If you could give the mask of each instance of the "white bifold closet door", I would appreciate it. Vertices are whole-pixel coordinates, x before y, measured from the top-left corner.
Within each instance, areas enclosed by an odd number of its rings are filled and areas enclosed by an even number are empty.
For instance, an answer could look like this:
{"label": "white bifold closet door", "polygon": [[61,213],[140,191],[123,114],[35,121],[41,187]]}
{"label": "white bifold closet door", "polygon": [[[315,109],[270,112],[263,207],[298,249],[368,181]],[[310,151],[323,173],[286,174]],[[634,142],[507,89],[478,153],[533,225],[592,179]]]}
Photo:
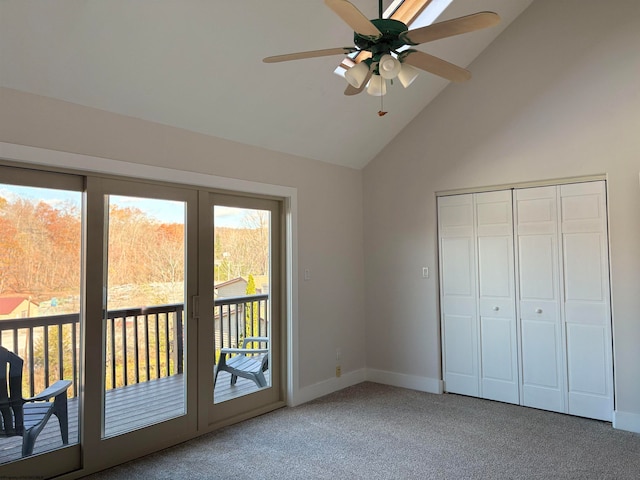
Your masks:
{"label": "white bifold closet door", "polygon": [[522,324],[522,361],[523,405],[530,406],[604,420],[611,420],[613,409],[613,384],[612,347],[605,184],[601,181],[549,187],[516,190],[516,200],[520,293],[520,305]]}
{"label": "white bifold closet door", "polygon": [[611,420],[613,409],[613,372],[605,182],[597,181],[571,184],[438,197],[443,374],[446,391],[604,420]]}
{"label": "white bifold closet door", "polygon": [[441,315],[442,321],[443,363],[446,391],[473,396],[480,396],[477,299],[477,286],[473,195],[458,195],[438,198],[440,245]]}
{"label": "white bifold closet door", "polygon": [[512,200],[510,191],[500,191],[438,198],[440,245],[441,296],[445,385],[448,392],[457,393],[514,403],[519,403],[517,356],[517,339],[515,307]]}
{"label": "white bifold closet door", "polygon": [[517,343],[516,302],[514,268],[512,196],[510,190],[475,194],[478,271],[478,286],[480,333],[480,373],[482,398],[519,404],[519,389]]}
{"label": "white bifold closet door", "polygon": [[564,337],[561,314],[559,244],[557,198],[557,187],[549,186],[515,191],[516,218],[518,252],[522,362],[522,405],[560,412],[566,412],[565,397],[566,388],[564,356]]}

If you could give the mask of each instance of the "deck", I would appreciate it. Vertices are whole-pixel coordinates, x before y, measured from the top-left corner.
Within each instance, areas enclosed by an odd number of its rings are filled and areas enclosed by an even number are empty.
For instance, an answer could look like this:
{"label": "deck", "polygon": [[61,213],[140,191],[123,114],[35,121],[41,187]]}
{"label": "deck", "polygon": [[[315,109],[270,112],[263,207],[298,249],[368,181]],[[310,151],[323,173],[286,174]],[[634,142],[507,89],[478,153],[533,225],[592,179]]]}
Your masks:
{"label": "deck", "polygon": [[[106,436],[116,435],[178,416],[183,413],[184,398],[183,375],[181,374],[111,390],[106,393],[106,412],[107,424],[105,430]],[[257,391],[258,387],[250,380],[239,378],[235,386],[230,386],[230,373],[220,371],[214,392],[215,404]],[[62,443],[57,419],[51,418],[36,440],[34,454],[40,453],[61,447]],[[0,438],[0,464],[20,459],[21,455],[22,437],[12,437],[8,438]],[[71,398],[68,403],[69,415],[69,442],[75,444],[78,440],[78,398]]]}

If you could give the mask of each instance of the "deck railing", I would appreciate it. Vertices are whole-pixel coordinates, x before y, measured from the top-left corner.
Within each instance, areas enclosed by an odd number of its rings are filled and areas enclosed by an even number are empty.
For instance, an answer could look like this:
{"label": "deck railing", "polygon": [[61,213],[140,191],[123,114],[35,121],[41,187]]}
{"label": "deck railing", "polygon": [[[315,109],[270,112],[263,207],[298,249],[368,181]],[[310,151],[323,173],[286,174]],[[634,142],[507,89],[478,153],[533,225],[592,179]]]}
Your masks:
{"label": "deck railing", "polygon": [[269,314],[268,302],[269,294],[257,294],[245,296],[221,298],[214,300],[214,324],[215,328],[214,347],[216,354],[215,358],[217,363],[220,348],[237,348],[241,346],[244,338],[252,336],[268,336]]}
{"label": "deck railing", "polygon": [[24,361],[23,381],[25,385],[23,394],[33,396],[59,379],[63,378],[74,380],[70,392],[77,397],[78,382],[79,334],[79,314],[68,314],[42,317],[32,317],[4,320],[0,320],[0,344],[20,356]]}
{"label": "deck railing", "polygon": [[[115,310],[107,312],[105,349],[106,353],[105,373],[107,389],[143,382],[182,373],[184,369],[184,304],[171,304],[150,307]],[[73,380],[73,385],[69,392],[73,397],[78,395],[80,330],[78,313],[53,316],[0,320],[0,345],[17,353],[25,362],[23,377],[25,395],[33,396],[57,380],[63,378]],[[241,346],[243,338],[250,336],[268,336],[268,294],[253,295],[216,299],[214,303],[214,319],[215,331],[214,344],[216,363],[220,348]]]}
{"label": "deck railing", "polygon": [[106,389],[115,388],[152,380],[177,374],[183,373],[184,334],[183,303],[158,306],[110,311],[107,316],[106,331]]}

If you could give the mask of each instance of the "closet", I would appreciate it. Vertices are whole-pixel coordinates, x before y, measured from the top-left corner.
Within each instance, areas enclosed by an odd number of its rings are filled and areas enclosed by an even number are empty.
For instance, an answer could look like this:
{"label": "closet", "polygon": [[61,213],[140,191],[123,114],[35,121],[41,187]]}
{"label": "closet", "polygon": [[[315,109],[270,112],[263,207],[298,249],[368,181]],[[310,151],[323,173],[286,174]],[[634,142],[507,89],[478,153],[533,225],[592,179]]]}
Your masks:
{"label": "closet", "polygon": [[605,181],[595,181],[562,185],[513,189],[438,197],[441,321],[445,391],[604,420],[611,420],[613,409],[613,377]]}

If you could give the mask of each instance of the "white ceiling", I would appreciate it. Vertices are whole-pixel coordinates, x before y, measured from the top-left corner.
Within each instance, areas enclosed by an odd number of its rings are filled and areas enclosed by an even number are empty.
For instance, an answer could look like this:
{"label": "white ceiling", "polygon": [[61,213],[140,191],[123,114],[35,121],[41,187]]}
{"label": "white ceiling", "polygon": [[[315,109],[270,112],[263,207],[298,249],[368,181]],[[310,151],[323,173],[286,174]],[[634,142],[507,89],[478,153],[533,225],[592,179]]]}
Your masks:
{"label": "white ceiling", "polygon": [[[0,85],[273,150],[355,168],[362,168],[388,143],[449,83],[424,71],[406,91],[397,82],[383,99],[387,115],[379,118],[380,99],[364,94],[345,98],[346,81],[333,73],[341,57],[326,57],[265,65],[261,58],[272,55],[352,45],[353,33],[321,0],[245,0],[241,1],[185,0],[0,0]],[[455,0],[438,19],[442,20],[485,10],[498,12],[502,18],[499,26],[423,45],[419,49],[465,67],[533,0]],[[368,18],[378,17],[377,0],[351,0]],[[450,88],[465,88],[465,84],[453,84]]]}

